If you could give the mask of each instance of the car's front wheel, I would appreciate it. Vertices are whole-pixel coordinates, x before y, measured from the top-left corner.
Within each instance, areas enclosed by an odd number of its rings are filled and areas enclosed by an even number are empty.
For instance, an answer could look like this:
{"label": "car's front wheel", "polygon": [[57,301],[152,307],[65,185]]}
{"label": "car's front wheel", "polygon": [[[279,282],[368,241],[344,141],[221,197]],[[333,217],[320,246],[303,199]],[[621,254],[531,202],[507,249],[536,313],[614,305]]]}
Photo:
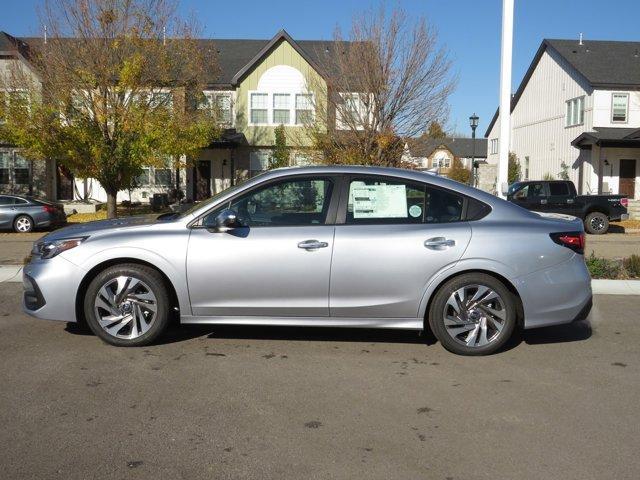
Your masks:
{"label": "car's front wheel", "polygon": [[124,264],[110,267],[101,272],[92,280],[87,289],[84,300],[84,312],[88,325],[95,334],[107,343],[117,346],[141,346],[150,344],[161,335],[168,325],[169,317],[169,305],[167,291],[163,278],[159,272],[149,267],[136,264]]}
{"label": "car's front wheel", "polygon": [[458,276],[448,281],[437,291],[432,302],[429,314],[429,324],[434,334],[445,348],[454,353],[464,355],[485,355],[493,353],[502,347],[513,333],[517,322],[516,302],[513,295],[501,281],[492,276],[481,273],[471,273]]}

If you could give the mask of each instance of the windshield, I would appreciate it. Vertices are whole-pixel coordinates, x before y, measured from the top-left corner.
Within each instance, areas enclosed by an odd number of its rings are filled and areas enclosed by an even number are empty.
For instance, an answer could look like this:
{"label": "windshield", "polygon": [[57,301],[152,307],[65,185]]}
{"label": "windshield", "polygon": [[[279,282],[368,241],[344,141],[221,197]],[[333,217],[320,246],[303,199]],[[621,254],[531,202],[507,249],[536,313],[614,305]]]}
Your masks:
{"label": "windshield", "polygon": [[185,211],[181,212],[177,218],[183,218],[188,216],[194,213],[195,211],[208,206],[214,203],[223,196],[233,192],[237,190],[250,179],[246,179],[233,186],[219,192],[208,199],[200,202],[196,203]]}

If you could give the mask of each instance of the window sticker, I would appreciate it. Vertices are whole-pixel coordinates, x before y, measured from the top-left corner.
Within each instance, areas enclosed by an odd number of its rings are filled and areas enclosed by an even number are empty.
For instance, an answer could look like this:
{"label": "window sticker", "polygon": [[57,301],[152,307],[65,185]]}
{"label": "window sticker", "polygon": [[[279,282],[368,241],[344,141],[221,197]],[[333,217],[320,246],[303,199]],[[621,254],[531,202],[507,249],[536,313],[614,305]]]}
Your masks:
{"label": "window sticker", "polygon": [[357,185],[352,183],[353,199],[353,218],[407,218],[407,206],[406,185]]}
{"label": "window sticker", "polygon": [[414,218],[417,218],[421,216],[422,214],[422,208],[418,205],[412,205],[409,209],[409,215]]}

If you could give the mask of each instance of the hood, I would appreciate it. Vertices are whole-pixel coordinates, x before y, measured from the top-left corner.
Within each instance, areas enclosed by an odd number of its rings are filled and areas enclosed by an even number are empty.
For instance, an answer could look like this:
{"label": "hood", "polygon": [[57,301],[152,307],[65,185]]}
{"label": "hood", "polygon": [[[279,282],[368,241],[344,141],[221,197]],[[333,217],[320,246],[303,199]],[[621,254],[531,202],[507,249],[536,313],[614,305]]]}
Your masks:
{"label": "hood", "polygon": [[95,221],[68,226],[54,231],[41,238],[48,241],[74,237],[88,236],[108,230],[117,230],[135,227],[149,226],[161,222],[157,219],[160,215],[156,214],[154,215],[149,215],[126,217],[108,220]]}

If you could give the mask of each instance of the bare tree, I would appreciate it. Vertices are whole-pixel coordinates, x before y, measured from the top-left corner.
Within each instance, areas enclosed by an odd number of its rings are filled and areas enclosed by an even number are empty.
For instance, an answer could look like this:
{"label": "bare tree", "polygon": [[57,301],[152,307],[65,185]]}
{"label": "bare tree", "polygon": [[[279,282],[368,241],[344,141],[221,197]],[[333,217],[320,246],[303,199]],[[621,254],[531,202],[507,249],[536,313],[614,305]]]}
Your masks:
{"label": "bare tree", "polygon": [[116,217],[116,198],[118,191],[128,188],[144,166],[161,165],[168,157],[192,153],[209,144],[218,131],[213,120],[195,107],[202,93],[206,75],[211,73],[215,60],[197,45],[194,23],[179,18],[174,0],[46,0],[41,15],[48,32],[47,40],[25,52],[34,68],[28,69],[18,63],[5,78],[5,89],[15,92],[26,92],[30,108],[13,108],[0,133],[34,159],[56,158],[78,176],[97,178],[106,192],[108,218]]}
{"label": "bare tree", "polygon": [[424,17],[412,21],[403,10],[395,10],[389,16],[382,10],[369,11],[354,17],[349,35],[345,38],[339,29],[335,33],[332,47],[321,55],[324,80],[313,82],[309,89],[315,92],[316,118],[306,126],[315,148],[321,152],[325,163],[361,163],[379,165],[399,165],[403,146],[402,137],[415,136],[425,131],[432,121],[444,122],[448,112],[448,98],[456,83],[451,74],[451,64],[445,50],[439,46],[437,34]]}

